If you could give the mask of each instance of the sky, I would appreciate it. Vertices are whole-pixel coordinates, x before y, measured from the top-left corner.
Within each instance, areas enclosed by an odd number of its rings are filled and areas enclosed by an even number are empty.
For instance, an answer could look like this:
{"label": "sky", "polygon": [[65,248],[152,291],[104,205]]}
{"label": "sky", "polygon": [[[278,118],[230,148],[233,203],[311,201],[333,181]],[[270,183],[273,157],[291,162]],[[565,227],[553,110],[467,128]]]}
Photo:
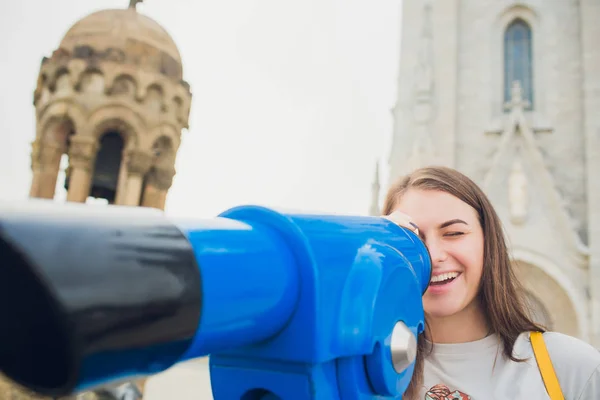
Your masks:
{"label": "sky", "polygon": [[[178,217],[211,217],[231,207],[248,204],[302,211],[363,215],[369,213],[376,162],[381,162],[384,183],[393,125],[391,110],[395,104],[400,46],[401,0],[218,0],[147,0],[137,6],[140,12],[156,20],[169,32],[178,46],[184,62],[184,79],[190,83],[193,95],[189,130],[184,130],[176,164],[177,173],[167,199],[166,213]],[[0,73],[0,122],[0,200],[23,201],[27,199],[31,181],[30,152],[35,133],[33,94],[42,57],[51,55],[68,29],[79,19],[99,9],[128,7],[128,0],[0,1]],[[56,199],[64,200],[64,194],[59,191]]]}

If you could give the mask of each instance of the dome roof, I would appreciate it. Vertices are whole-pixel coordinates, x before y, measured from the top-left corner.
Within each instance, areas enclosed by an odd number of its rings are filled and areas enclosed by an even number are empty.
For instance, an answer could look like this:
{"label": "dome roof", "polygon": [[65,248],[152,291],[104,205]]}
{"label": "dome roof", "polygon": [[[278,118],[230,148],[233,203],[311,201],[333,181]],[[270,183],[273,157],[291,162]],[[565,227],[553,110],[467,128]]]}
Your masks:
{"label": "dome roof", "polygon": [[159,69],[161,73],[182,79],[182,60],[177,46],[166,30],[154,20],[137,12],[134,8],[127,9],[113,9],[98,11],[87,16],[74,24],[66,34],[59,47],[82,57],[87,54],[90,58],[92,53],[98,57],[103,57],[124,62],[129,61],[143,68]]}

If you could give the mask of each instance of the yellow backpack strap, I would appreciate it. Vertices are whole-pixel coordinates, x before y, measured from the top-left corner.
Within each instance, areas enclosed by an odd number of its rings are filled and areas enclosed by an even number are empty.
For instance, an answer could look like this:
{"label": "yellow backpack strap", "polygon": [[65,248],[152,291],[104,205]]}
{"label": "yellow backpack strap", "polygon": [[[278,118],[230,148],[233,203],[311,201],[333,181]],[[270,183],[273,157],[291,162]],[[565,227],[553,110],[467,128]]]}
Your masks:
{"label": "yellow backpack strap", "polygon": [[551,400],[564,400],[563,394],[558,380],[549,355],[541,332],[530,332],[530,338],[534,354],[546,388]]}

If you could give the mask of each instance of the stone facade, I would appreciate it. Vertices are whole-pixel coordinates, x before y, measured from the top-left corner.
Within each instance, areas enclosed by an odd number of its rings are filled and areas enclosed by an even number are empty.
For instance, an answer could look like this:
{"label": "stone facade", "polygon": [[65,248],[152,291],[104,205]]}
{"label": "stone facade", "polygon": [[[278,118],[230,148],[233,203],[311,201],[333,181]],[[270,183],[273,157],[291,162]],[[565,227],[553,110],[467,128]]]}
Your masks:
{"label": "stone facade", "polygon": [[[180,144],[182,130],[187,128],[192,96],[189,85],[183,80],[182,60],[176,45],[165,30],[153,20],[137,12],[135,5],[138,1],[132,0],[129,9],[105,10],[91,14],[73,25],[51,56],[42,60],[33,100],[36,118],[36,138],[32,144],[31,163],[33,176],[29,197],[50,199],[54,198],[61,161],[68,156],[67,181],[67,202],[86,202],[89,197],[106,199],[109,204],[152,207],[164,210],[166,197],[175,175],[175,160]],[[42,399],[0,377],[0,400]],[[80,400],[92,400],[103,397],[96,393],[86,393],[76,397]],[[139,382],[139,387],[143,392],[144,382]]]}
{"label": "stone facade", "polygon": [[[600,36],[600,28],[596,22],[600,16],[600,3],[594,0],[569,1],[557,0],[496,1],[492,0],[408,0],[403,2],[402,43],[393,143],[390,158],[390,176],[392,180],[418,166],[429,164],[440,164],[457,168],[481,184],[499,212],[506,230],[517,271],[524,281],[535,315],[552,329],[574,335],[600,347],[600,185],[594,176],[600,165],[600,115],[596,111],[600,105],[600,48],[594,45]],[[510,46],[518,46],[531,57],[518,60],[529,69],[516,70]],[[510,37],[514,24],[520,24],[521,31]],[[508,80],[513,72],[523,78]]]}

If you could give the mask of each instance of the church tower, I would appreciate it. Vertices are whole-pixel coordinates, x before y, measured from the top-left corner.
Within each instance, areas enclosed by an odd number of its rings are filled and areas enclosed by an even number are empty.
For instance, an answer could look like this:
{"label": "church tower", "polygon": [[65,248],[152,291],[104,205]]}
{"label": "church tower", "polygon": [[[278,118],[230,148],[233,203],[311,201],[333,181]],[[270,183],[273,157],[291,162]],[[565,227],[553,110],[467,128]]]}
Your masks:
{"label": "church tower", "polygon": [[600,347],[600,184],[597,176],[600,168],[600,48],[595,44],[600,36],[600,3],[595,0],[566,1],[560,0],[537,1],[453,0],[403,0],[402,5],[402,35],[393,141],[389,162],[389,173],[391,181],[419,166],[436,164],[453,167],[465,173],[483,187],[502,218],[517,272],[523,279],[535,318],[550,329],[578,337]]}
{"label": "church tower", "polygon": [[[135,5],[142,0],[131,0],[129,8],[104,10],[90,14],[74,24],[68,31],[50,58],[43,58],[33,101],[36,119],[36,137],[32,145],[31,164],[33,175],[30,191],[31,198],[53,199],[58,184],[67,189],[67,201],[85,203],[89,198],[99,199],[108,204],[152,207],[164,210],[166,197],[175,173],[175,161],[183,129],[187,129],[192,95],[188,84],[184,81],[181,55],[169,34],[156,22],[138,12]],[[0,399],[37,399],[0,378]],[[58,182],[61,166],[66,164],[66,181]],[[87,393],[76,398],[87,399],[100,398],[95,393]]]}
{"label": "church tower", "polygon": [[72,26],[50,58],[43,59],[34,96],[37,127],[36,138],[32,145],[31,164],[33,175],[30,197],[54,199],[61,164],[67,164],[64,186],[67,191],[67,202],[85,202],[89,198],[103,199],[108,204],[155,207],[164,210],[166,196],[175,174],[174,164],[183,129],[188,127],[191,98],[190,86],[183,80],[182,60],[176,45],[167,32],[156,22],[138,12],[135,6],[138,1],[132,1],[128,9],[105,10],[93,13]]}

